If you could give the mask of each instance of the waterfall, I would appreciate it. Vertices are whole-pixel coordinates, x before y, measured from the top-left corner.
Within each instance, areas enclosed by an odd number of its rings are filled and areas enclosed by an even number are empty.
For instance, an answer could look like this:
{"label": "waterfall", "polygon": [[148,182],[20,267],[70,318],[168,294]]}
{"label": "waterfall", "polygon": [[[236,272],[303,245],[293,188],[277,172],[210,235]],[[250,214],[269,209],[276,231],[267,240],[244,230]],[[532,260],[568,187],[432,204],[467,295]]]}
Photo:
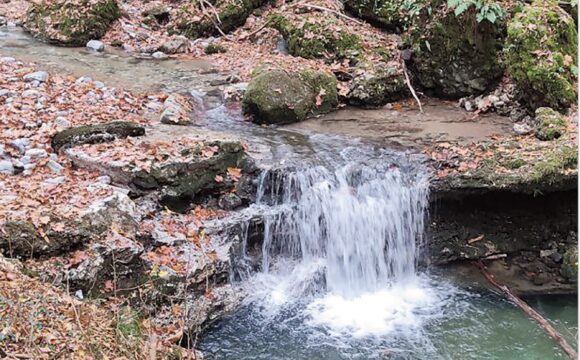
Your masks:
{"label": "waterfall", "polygon": [[[274,215],[265,217],[265,227],[262,251],[262,271],[267,274],[277,269],[275,262],[283,258],[295,260],[292,265],[303,270],[285,269],[301,275],[294,276],[291,288],[300,291],[310,289],[350,298],[387,288],[397,284],[412,281],[416,275],[416,265],[418,248],[422,242],[425,213],[428,200],[428,183],[426,175],[418,171],[404,172],[397,166],[382,159],[373,163],[350,162],[334,169],[323,166],[315,166],[308,169],[283,173],[270,171],[262,174],[257,197],[257,204],[277,207],[281,210]],[[308,282],[296,287],[296,282]]]}

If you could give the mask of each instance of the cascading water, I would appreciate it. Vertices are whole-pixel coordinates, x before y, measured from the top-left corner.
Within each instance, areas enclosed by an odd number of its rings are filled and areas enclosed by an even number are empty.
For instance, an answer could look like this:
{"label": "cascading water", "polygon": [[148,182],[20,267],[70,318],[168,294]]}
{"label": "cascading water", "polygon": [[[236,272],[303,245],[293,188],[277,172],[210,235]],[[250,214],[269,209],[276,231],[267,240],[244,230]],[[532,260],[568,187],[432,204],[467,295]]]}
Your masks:
{"label": "cascading water", "polygon": [[[258,194],[258,203],[273,202],[286,207],[287,211],[271,217],[266,217],[262,270],[267,273],[270,269],[273,256],[288,256],[299,259],[299,265],[306,266],[317,264],[323,267],[323,282],[319,280],[318,289],[347,298],[352,298],[368,292],[374,292],[399,283],[411,281],[415,276],[417,245],[421,243],[428,189],[427,180],[425,174],[405,175],[395,166],[389,163],[376,164],[372,166],[355,163],[350,163],[333,171],[321,166],[288,174],[281,182],[281,187],[268,189],[267,181],[271,180],[267,173],[263,175]],[[266,190],[271,190],[267,197]]]}

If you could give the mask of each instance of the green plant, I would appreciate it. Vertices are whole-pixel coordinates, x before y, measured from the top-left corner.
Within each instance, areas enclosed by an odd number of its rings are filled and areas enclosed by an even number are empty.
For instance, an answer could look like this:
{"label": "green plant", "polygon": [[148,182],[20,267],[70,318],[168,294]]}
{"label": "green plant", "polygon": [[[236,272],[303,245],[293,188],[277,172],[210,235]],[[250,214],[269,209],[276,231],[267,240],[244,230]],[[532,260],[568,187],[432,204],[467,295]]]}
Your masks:
{"label": "green plant", "polygon": [[474,8],[476,12],[476,21],[478,22],[487,21],[494,24],[499,19],[503,19],[506,15],[505,11],[498,3],[487,0],[448,0],[447,4],[449,8],[454,9],[455,16],[459,16],[471,8]]}

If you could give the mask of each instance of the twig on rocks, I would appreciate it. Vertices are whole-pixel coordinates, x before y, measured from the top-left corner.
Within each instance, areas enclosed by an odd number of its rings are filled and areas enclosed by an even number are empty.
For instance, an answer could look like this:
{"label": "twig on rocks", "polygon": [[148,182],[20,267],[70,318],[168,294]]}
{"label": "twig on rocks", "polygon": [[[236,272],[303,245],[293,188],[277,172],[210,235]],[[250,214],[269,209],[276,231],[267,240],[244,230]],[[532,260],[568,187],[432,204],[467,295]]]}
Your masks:
{"label": "twig on rocks", "polygon": [[403,71],[405,77],[406,83],[408,87],[416,101],[419,107],[421,113],[424,113],[421,102],[420,101],[411,83],[407,70],[405,62],[400,55],[399,58]]}

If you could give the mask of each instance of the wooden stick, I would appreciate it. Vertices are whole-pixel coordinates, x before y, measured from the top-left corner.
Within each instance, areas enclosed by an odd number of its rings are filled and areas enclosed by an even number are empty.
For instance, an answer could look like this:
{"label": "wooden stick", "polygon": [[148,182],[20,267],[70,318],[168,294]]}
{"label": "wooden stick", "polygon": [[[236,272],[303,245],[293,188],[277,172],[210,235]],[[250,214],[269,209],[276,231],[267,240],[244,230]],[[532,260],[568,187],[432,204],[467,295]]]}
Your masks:
{"label": "wooden stick", "polygon": [[270,19],[268,19],[264,24],[257,29],[248,34],[244,36],[240,36],[239,40],[244,40],[251,37],[256,34],[262,30],[270,23]]}
{"label": "wooden stick", "polygon": [[493,275],[488,272],[486,266],[480,261],[474,262],[485,278],[494,286],[500,290],[506,295],[508,299],[514,303],[539,324],[539,325],[562,349],[569,357],[569,358],[574,360],[578,359],[578,355],[575,349],[570,345],[567,342],[562,336],[545,318],[516,295],[505,285],[500,284]]}
{"label": "wooden stick", "polygon": [[408,87],[416,101],[419,107],[421,113],[424,113],[421,102],[420,101],[416,93],[411,84],[410,79],[408,75],[406,66],[405,62],[399,54],[399,59],[401,63],[404,74],[406,81],[406,83]]}

